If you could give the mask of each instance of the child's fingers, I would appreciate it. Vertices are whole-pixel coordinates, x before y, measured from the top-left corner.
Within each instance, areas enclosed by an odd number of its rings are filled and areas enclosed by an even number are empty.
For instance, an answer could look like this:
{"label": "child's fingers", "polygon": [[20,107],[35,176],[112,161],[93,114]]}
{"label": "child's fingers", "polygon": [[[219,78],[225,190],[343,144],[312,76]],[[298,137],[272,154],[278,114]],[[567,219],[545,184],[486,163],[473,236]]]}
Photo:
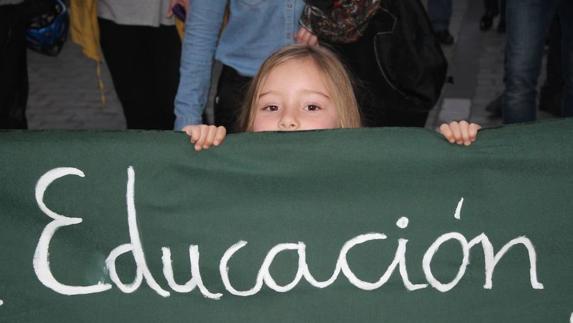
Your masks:
{"label": "child's fingers", "polygon": [[308,44],[309,33],[306,29],[302,28],[301,27],[300,39],[299,37],[299,42],[304,44]]}
{"label": "child's fingers", "polygon": [[216,147],[217,146],[222,143],[226,135],[226,128],[222,126],[218,126],[220,127],[217,127],[215,137],[213,143]]}
{"label": "child's fingers", "polygon": [[203,144],[203,149],[207,149],[211,147],[214,143],[215,138],[217,130],[217,127],[213,126],[208,126],[207,131],[207,135],[205,140]]}
{"label": "child's fingers", "polygon": [[475,141],[477,137],[477,133],[481,127],[480,125],[473,123],[469,123],[466,121],[462,121],[458,122],[454,121],[455,122],[446,123],[442,124],[439,129],[442,134],[450,143],[454,143],[468,145]]}
{"label": "child's fingers", "polygon": [[202,148],[206,149],[212,146],[218,146],[224,139],[226,135],[226,131],[225,127],[221,126],[215,127],[217,126],[210,126],[207,138],[204,143]]}
{"label": "child's fingers", "polygon": [[193,129],[192,133],[191,142],[196,145],[201,138],[202,131],[201,126],[197,125],[199,126],[194,126]]}
{"label": "child's fingers", "polygon": [[311,46],[315,46],[318,45],[318,37],[315,35],[311,33],[310,35],[308,44]]}
{"label": "child's fingers", "polygon": [[305,44],[311,46],[318,44],[318,38],[310,31],[303,27],[300,27],[296,34],[295,39],[297,43]]}
{"label": "child's fingers", "polygon": [[200,133],[199,138],[196,140],[195,145],[195,149],[196,151],[200,151],[202,148],[207,137],[208,133],[208,126],[206,125],[200,125],[198,126]]}
{"label": "child's fingers", "polygon": [[190,142],[194,144],[197,140],[199,138],[200,132],[198,126],[194,125],[187,125],[189,126],[185,126],[182,130],[188,135]]}
{"label": "child's fingers", "polygon": [[453,134],[454,140],[457,144],[461,144],[463,143],[462,136],[458,122],[456,122],[454,121],[449,124],[451,130]]}
{"label": "child's fingers", "polygon": [[192,133],[192,126],[189,125],[182,128],[182,129],[186,134],[189,138],[191,141]]}
{"label": "child's fingers", "polygon": [[477,124],[473,123],[471,123],[469,127],[469,133],[470,139],[473,143],[476,140],[478,131],[481,129],[481,126]]}
{"label": "child's fingers", "polygon": [[191,144],[194,144],[194,149],[197,151],[210,148],[212,146],[218,146],[224,139],[226,135],[226,131],[225,127],[221,126],[195,125],[189,125],[181,129],[189,136]]}
{"label": "child's fingers", "polygon": [[449,125],[445,123],[440,126],[440,131],[443,136],[451,143],[454,143],[455,141],[453,134]]}
{"label": "child's fingers", "polygon": [[301,31],[300,38],[302,43],[306,43],[308,39],[308,31],[306,29],[302,28],[301,27]]}
{"label": "child's fingers", "polygon": [[463,144],[466,145],[466,146],[471,144],[469,133],[469,123],[466,121],[461,121],[457,124],[459,124],[460,131],[462,138]]}
{"label": "child's fingers", "polygon": [[304,28],[301,27],[296,33],[294,38],[297,43],[300,43],[302,38],[303,38]]}

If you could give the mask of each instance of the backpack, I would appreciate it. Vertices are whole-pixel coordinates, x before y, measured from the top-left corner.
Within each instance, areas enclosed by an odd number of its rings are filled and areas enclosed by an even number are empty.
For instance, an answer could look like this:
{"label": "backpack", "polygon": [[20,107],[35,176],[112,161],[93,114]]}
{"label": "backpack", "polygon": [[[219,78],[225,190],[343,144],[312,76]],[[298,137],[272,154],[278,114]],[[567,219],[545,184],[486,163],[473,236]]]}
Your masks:
{"label": "backpack", "polygon": [[382,10],[385,15],[377,15],[370,22],[381,26],[388,25],[379,19],[394,19],[391,30],[383,30],[376,33],[374,42],[376,58],[380,71],[391,88],[401,94],[404,98],[413,103],[412,108],[416,110],[431,110],[440,97],[442,88],[446,80],[448,63],[439,44],[434,35],[431,24],[425,9],[419,0],[385,0]]}
{"label": "backpack", "polygon": [[433,108],[439,98],[446,79],[447,62],[440,45],[434,35],[429,18],[420,0],[385,0],[381,2],[374,0],[331,0],[329,6],[324,5],[325,0],[306,0],[306,6],[300,21],[301,25],[308,29],[321,39],[335,43],[350,43],[360,38],[365,30],[373,25],[376,32],[373,45],[379,71],[390,88],[410,103],[408,109],[428,111]]}
{"label": "backpack", "polygon": [[306,5],[301,16],[300,23],[307,29],[312,32],[320,39],[325,39],[334,43],[349,43],[357,41],[363,34],[368,25],[369,20],[374,16],[380,7],[381,0],[306,0]]}

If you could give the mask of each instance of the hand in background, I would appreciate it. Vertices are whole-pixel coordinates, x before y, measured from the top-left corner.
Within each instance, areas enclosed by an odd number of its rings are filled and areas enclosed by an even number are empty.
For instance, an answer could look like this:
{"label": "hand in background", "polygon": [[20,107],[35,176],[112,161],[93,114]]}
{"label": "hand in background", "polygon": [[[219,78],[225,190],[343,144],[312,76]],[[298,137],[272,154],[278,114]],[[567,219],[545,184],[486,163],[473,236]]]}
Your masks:
{"label": "hand in background", "polygon": [[188,12],[189,2],[189,0],[170,0],[168,7],[167,16],[168,17],[172,17],[173,15],[173,7],[178,4],[182,5],[185,9],[186,12]]}
{"label": "hand in background", "polygon": [[462,121],[458,122],[454,121],[455,122],[446,123],[442,124],[439,129],[441,134],[451,143],[456,143],[460,145],[464,145],[468,146],[476,140],[478,130],[482,128],[480,125],[473,123],[469,123],[466,121]]}
{"label": "hand in background", "polygon": [[300,27],[294,38],[297,43],[301,44],[305,44],[309,46],[314,46],[318,45],[318,38],[310,31],[303,27]]}
{"label": "hand in background", "polygon": [[221,126],[199,125],[188,125],[182,129],[190,138],[190,142],[193,144],[196,151],[199,151],[203,149],[207,149],[211,147],[220,145],[223,141],[226,135],[226,131],[225,127]]}

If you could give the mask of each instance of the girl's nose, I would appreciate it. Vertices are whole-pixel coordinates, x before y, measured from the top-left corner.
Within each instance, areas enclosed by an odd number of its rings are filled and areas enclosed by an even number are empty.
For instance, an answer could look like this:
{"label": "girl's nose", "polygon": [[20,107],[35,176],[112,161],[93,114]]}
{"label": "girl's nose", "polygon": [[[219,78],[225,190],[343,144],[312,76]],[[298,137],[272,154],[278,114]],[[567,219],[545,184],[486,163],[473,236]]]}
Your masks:
{"label": "girl's nose", "polygon": [[287,114],[282,116],[279,122],[279,129],[283,131],[293,131],[298,129],[299,128],[299,124],[295,117],[289,114]]}

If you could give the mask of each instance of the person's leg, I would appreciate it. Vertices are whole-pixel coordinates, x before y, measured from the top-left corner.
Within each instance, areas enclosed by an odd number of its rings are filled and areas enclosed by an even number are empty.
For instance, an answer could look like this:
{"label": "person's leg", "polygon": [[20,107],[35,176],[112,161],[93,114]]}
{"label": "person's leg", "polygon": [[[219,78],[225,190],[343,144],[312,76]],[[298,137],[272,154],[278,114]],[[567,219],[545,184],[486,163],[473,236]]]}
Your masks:
{"label": "person's leg", "polygon": [[499,6],[500,10],[500,19],[497,28],[498,33],[505,33],[506,27],[506,13],[505,15],[506,9],[506,0],[500,0]]}
{"label": "person's leg", "polygon": [[485,13],[490,13],[494,15],[497,15],[498,13],[498,1],[496,0],[484,0],[484,9]]}
{"label": "person's leg", "polygon": [[565,83],[565,86],[563,90],[563,102],[562,115],[568,117],[573,116],[573,3],[568,0],[562,0],[559,9],[562,39],[562,69],[563,73],[562,76]]}
{"label": "person's leg", "polygon": [[434,31],[439,42],[445,45],[450,45],[454,43],[454,40],[452,36],[449,31],[449,26],[452,13],[452,0],[428,0],[428,14],[430,18],[432,25]]}
{"label": "person's leg", "polygon": [[504,123],[511,123],[531,121],[536,120],[536,107],[537,81],[540,71],[544,46],[544,41],[549,19],[553,6],[553,0],[507,0],[507,15],[506,19],[507,27],[505,74],[505,89],[502,115]]}
{"label": "person's leg", "polygon": [[28,96],[27,53],[25,35],[25,26],[24,22],[20,17],[19,6],[13,5],[0,6],[0,129],[27,129],[27,123],[25,114]]}
{"label": "person's leg", "polygon": [[151,73],[149,68],[151,61],[152,53],[147,43],[150,27],[120,25],[108,20],[99,18],[100,32],[100,41],[103,54],[110,72],[117,95],[122,105],[128,129],[148,129],[154,117],[152,110],[154,92]]}
{"label": "person's leg", "polygon": [[444,30],[448,30],[452,13],[452,0],[428,0],[428,4],[427,6],[428,10],[428,14],[432,23],[434,31],[438,32]]}
{"label": "person's leg", "polygon": [[485,31],[489,30],[492,26],[494,17],[498,15],[499,14],[498,1],[499,0],[484,0],[484,13],[480,21],[480,30]]}
{"label": "person's leg", "polygon": [[174,100],[177,90],[179,82],[179,68],[181,49],[181,42],[175,26],[161,26],[152,30],[154,36],[149,38],[150,49],[154,54],[149,67],[151,74],[151,78],[153,98],[151,98],[151,102],[150,111],[153,116],[149,123],[147,128],[168,130],[173,129],[175,117],[174,114]]}
{"label": "person's leg", "polygon": [[546,111],[556,116],[561,116],[562,98],[562,94],[564,83],[561,70],[562,70],[561,58],[562,52],[562,48],[561,25],[559,19],[559,15],[555,15],[551,24],[548,35],[548,46],[546,65],[546,78],[539,95],[539,109]]}
{"label": "person's leg", "polygon": [[214,112],[214,120],[216,125],[225,127],[228,133],[232,133],[241,131],[238,126],[238,118],[241,112],[241,108],[244,98],[245,93],[252,78],[239,75],[236,70],[228,66],[224,65],[223,66],[217,89],[217,95],[215,99]]}
{"label": "person's leg", "polygon": [[139,120],[134,119],[133,115],[139,107],[138,95],[141,95],[140,81],[136,75],[137,71],[137,64],[134,63],[139,54],[145,50],[138,41],[137,34],[133,29],[128,26],[119,25],[110,20],[98,18],[100,33],[100,40],[102,52],[111,75],[115,90],[124,112],[128,129],[139,128]]}

